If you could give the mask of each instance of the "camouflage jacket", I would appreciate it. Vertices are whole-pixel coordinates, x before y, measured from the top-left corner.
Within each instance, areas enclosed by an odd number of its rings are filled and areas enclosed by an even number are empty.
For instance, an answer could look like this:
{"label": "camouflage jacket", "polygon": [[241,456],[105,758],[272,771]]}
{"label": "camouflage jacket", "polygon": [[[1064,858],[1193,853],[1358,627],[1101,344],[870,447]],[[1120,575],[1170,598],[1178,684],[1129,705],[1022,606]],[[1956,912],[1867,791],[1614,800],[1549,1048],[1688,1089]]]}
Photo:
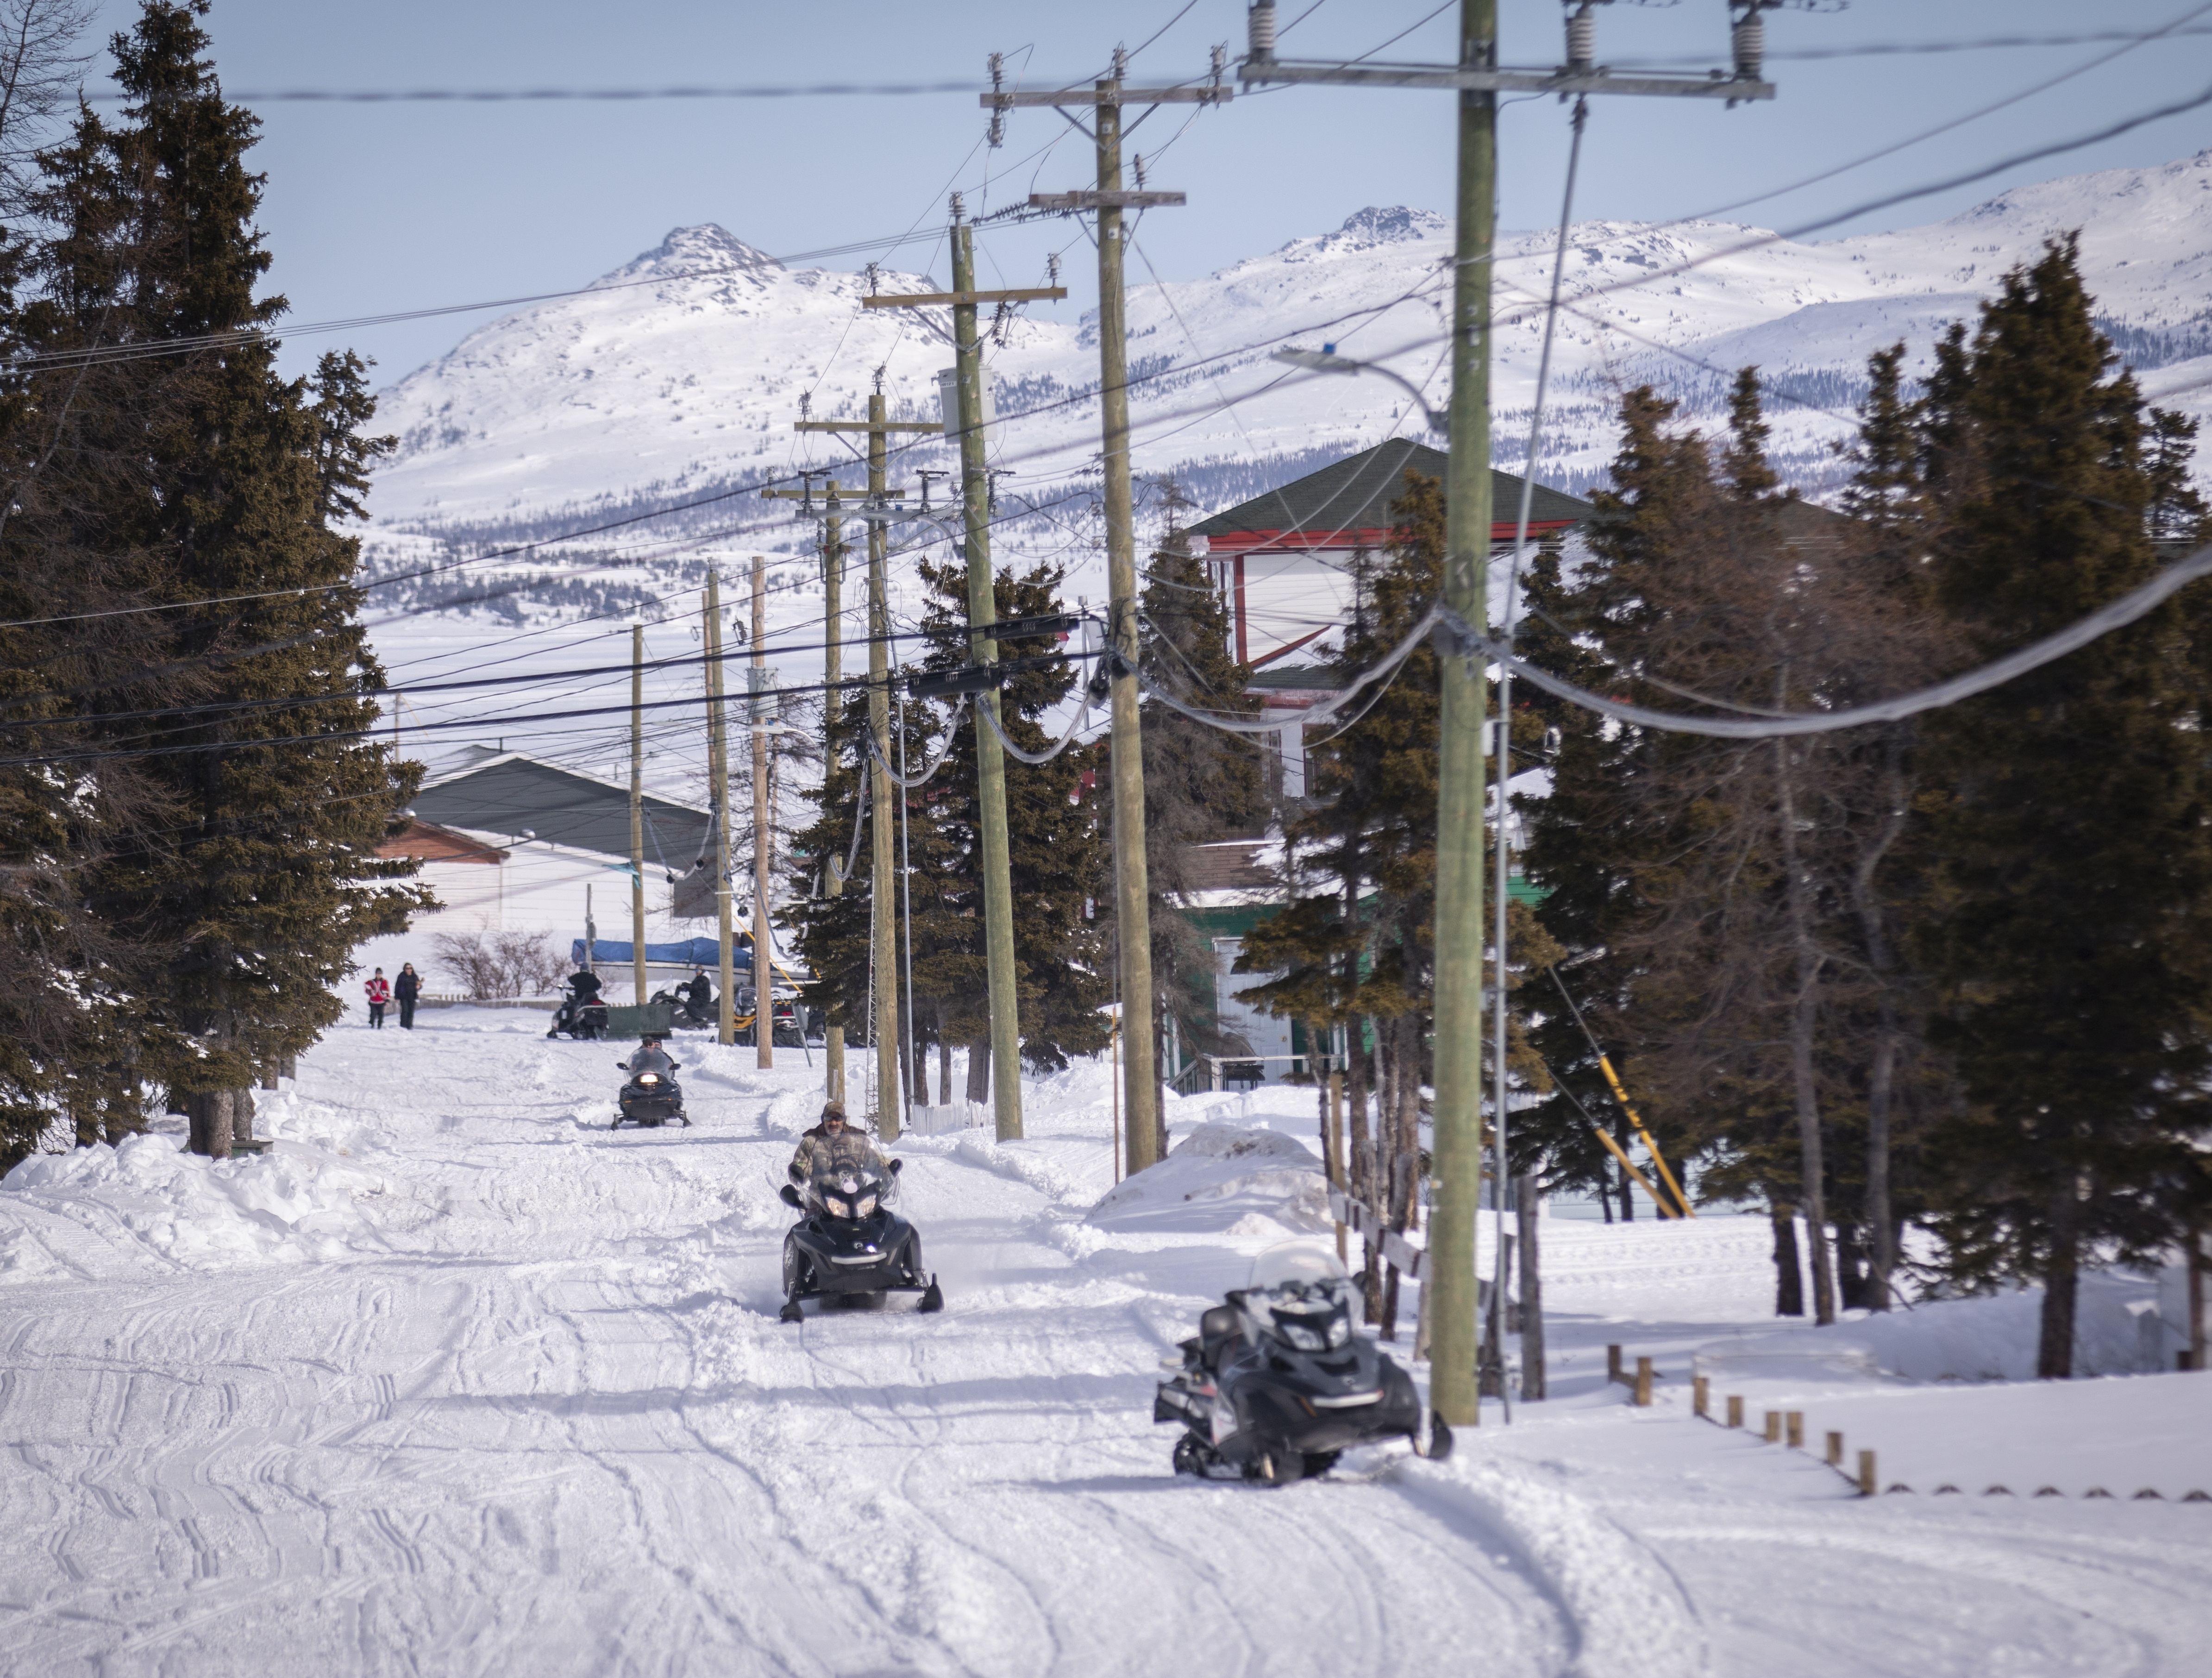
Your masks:
{"label": "camouflage jacket", "polygon": [[884,1168],[884,1159],[871,1138],[848,1122],[834,1139],[820,1125],[805,1133],[788,1170],[793,1181],[804,1185],[815,1176],[841,1169],[860,1167]]}

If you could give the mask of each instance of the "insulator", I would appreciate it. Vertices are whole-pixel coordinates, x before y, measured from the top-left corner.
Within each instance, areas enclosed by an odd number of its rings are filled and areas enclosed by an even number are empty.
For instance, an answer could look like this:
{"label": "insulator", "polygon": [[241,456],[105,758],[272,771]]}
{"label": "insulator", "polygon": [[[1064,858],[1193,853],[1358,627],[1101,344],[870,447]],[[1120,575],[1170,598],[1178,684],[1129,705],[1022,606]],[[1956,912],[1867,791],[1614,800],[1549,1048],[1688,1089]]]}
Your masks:
{"label": "insulator", "polygon": [[1760,9],[1755,5],[1733,26],[1731,34],[1735,77],[1740,80],[1758,81],[1762,76],[1765,44],[1765,25]]}
{"label": "insulator", "polygon": [[994,109],[987,133],[988,144],[992,149],[1000,149],[1004,143],[1004,111]]}
{"label": "insulator", "polygon": [[1589,70],[1595,64],[1595,17],[1592,5],[1586,0],[1568,19],[1566,25],[1566,65],[1571,70],[1583,71]]}
{"label": "insulator", "polygon": [[1267,62],[1273,59],[1276,42],[1277,15],[1274,0],[1256,0],[1248,13],[1249,37],[1249,58],[1254,62]]}

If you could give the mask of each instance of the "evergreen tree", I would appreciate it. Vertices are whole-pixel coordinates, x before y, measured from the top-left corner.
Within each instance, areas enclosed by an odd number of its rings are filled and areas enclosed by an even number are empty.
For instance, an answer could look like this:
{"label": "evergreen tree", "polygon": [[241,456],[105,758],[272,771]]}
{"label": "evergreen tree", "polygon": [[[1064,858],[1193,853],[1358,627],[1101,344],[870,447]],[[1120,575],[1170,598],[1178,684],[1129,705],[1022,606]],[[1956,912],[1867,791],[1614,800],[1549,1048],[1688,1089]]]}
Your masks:
{"label": "evergreen tree", "polygon": [[[2189,607],[2179,600],[2045,668],[1923,720],[1937,893],[1911,931],[1938,993],[1929,1032],[1954,1063],[1963,1099],[1936,1125],[1929,1146],[1947,1192],[1936,1217],[1954,1277],[1970,1283],[2024,1276],[2044,1284],[2039,1373],[2070,1374],[2079,1270],[2095,1253],[2124,1259],[2158,1251],[2174,1234],[2181,1206],[2199,1189],[2212,1047],[2212,836],[2203,748],[2207,700],[2201,649],[2189,644]],[[1969,341],[1961,329],[1942,344],[1923,425],[1927,481],[1944,508],[1930,568],[1937,599],[1981,660],[2074,622],[2151,575],[2160,442],[2135,384],[2096,331],[2070,238],[2006,278]]]}
{"label": "evergreen tree", "polygon": [[[1148,696],[1140,706],[1145,777],[1146,857],[1154,986],[1161,1018],[1173,1018],[1176,1039],[1188,1054],[1230,1054],[1250,1047],[1223,1037],[1218,1019],[1216,964],[1212,946],[1182,912],[1190,891],[1192,848],[1265,832],[1270,818],[1255,741],[1201,724]],[[1148,684],[1189,706],[1227,716],[1255,716],[1260,706],[1246,691],[1250,672],[1230,656],[1230,617],[1217,586],[1180,531],[1171,529],[1147,566],[1140,604],[1139,660]],[[1164,1079],[1177,1070],[1162,1064]]]}
{"label": "evergreen tree", "polygon": [[[1101,903],[1109,867],[1102,801],[1083,796],[1103,762],[1102,749],[1071,749],[1040,766],[1006,758],[1006,806],[1019,1022],[1024,1061],[1036,1071],[1054,1071],[1108,1046],[1109,1027],[1102,1010],[1113,991]],[[945,863],[939,890],[949,904],[974,907],[957,948],[981,960],[981,839],[975,720],[971,714],[954,737],[930,812]],[[1073,661],[1056,661],[1009,675],[1000,690],[1001,721],[1009,737],[1026,751],[1040,752],[1054,743],[1040,721],[1070,696],[1080,675]],[[923,669],[944,672],[969,664],[965,564],[955,561],[919,568],[928,592],[921,627],[929,638]],[[1040,562],[1024,572],[1001,568],[994,584],[995,614],[1000,621],[1060,614],[1060,568]],[[989,1048],[986,986],[979,982],[956,992],[940,977],[939,995],[970,1032],[970,1099],[983,1099]],[[1057,636],[999,639],[999,660],[1010,664],[1064,651]]]}
{"label": "evergreen tree", "polygon": [[[358,359],[326,356],[312,380],[285,381],[276,374],[271,327],[285,305],[252,292],[270,260],[253,222],[262,182],[245,167],[257,119],[223,100],[199,22],[206,5],[148,0],[134,27],[112,43],[125,108],[115,125],[84,110],[69,140],[48,155],[40,209],[55,231],[42,252],[40,304],[27,324],[41,347],[143,344],[154,353],[89,370],[68,384],[47,374],[46,435],[63,484],[40,509],[47,533],[92,563],[92,587],[171,607],[129,631],[138,683],[105,689],[101,745],[137,754],[137,771],[167,819],[137,824],[106,846],[86,900],[137,945],[174,952],[145,1002],[134,1075],[159,1079],[194,1113],[194,1146],[222,1153],[251,1119],[249,1085],[308,1043],[342,1012],[335,990],[358,940],[398,927],[427,895],[400,884],[413,868],[373,854],[420,775],[362,736],[374,724],[381,674],[356,623],[358,541],[338,529],[356,512],[368,465],[392,444],[359,435],[371,405]],[[180,338],[205,347],[163,352]]]}

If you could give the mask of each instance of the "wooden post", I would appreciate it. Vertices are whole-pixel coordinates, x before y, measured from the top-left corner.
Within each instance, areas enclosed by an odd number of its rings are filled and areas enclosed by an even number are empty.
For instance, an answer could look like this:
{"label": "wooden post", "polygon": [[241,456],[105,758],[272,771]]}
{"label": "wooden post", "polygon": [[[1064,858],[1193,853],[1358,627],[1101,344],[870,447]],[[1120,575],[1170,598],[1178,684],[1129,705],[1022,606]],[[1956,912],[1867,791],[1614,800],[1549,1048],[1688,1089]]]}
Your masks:
{"label": "wooden post", "polygon": [[[823,546],[825,689],[823,726],[825,766],[836,763],[839,712],[842,702],[842,571],[845,557],[836,479],[829,481]],[[846,1059],[843,1026],[825,1026],[825,1097],[843,1103],[846,1095]],[[823,894],[832,897],[842,895],[842,860],[832,854],[824,870]]]}
{"label": "wooden post", "polygon": [[1621,1346],[1609,1343],[1607,1347],[1607,1378],[1608,1383],[1625,1383],[1626,1380],[1624,1371]]}
{"label": "wooden post", "polygon": [[[1111,1060],[1111,1074],[1109,1085],[1113,1134],[1115,1181],[1118,1183],[1124,1179],[1123,1163],[1121,1149],[1119,1069],[1120,1061],[1120,1017],[1117,1010],[1112,1018],[1109,1040]],[[1341,1229],[1340,1225],[1340,1258],[1342,1255]]]}
{"label": "wooden post", "polygon": [[1709,1377],[1699,1375],[1693,1377],[1693,1414],[1698,1417],[1709,1420]]}
{"label": "wooden post", "polygon": [[1769,1411],[1764,1413],[1764,1439],[1766,1444],[1778,1444],[1781,1438],[1782,1413]]}
{"label": "wooden post", "polygon": [[734,935],[730,889],[731,837],[726,718],[725,713],[718,574],[710,562],[705,599],[705,643],[709,710],[708,749],[714,825],[714,860],[720,958],[718,976],[721,991],[717,1028],[717,1042],[726,1046],[734,1043]]}
{"label": "wooden post", "polygon": [[1858,1454],[1858,1469],[1857,1479],[1860,1495],[1865,1497],[1875,1496],[1877,1488],[1876,1458],[1874,1450],[1862,1450]]}
{"label": "wooden post", "polygon": [[1804,1443],[1804,1414],[1801,1411],[1790,1411],[1785,1414],[1786,1443],[1790,1449],[1802,1449]]}
{"label": "wooden post", "polygon": [[1640,1355],[1638,1359],[1633,1389],[1633,1403],[1639,1407],[1649,1407],[1652,1401],[1652,1386],[1654,1373],[1651,1358]]}
{"label": "wooden post", "polygon": [[772,818],[765,710],[761,691],[767,684],[763,644],[765,637],[764,556],[755,554],[751,569],[751,656],[748,671],[753,817],[753,968],[757,1065],[761,1069],[773,1068],[774,984],[773,939],[769,924],[772,847]]}
{"label": "wooden post", "polygon": [[1744,1425],[1744,1401],[1741,1395],[1729,1395],[1727,1401],[1727,1426],[1732,1429],[1741,1429]]}
{"label": "wooden post", "polygon": [[643,751],[642,717],[643,695],[643,623],[632,623],[632,636],[629,818],[629,848],[632,882],[631,894],[633,945],[634,1001],[641,1006],[648,999],[648,980],[646,946],[646,909],[643,869],[642,806]]}
{"label": "wooden post", "polygon": [[1844,1458],[1844,1436],[1841,1432],[1829,1431],[1826,1436],[1826,1460],[1828,1466],[1840,1469]]}

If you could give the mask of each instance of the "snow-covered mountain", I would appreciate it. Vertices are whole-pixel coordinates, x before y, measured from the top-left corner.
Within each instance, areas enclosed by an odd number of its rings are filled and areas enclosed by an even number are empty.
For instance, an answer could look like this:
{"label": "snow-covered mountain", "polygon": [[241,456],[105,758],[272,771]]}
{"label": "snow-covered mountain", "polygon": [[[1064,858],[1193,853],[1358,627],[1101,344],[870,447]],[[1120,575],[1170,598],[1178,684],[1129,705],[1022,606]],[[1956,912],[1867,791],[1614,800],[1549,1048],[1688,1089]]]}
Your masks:
{"label": "snow-covered mountain", "polygon": [[[385,394],[380,416],[403,440],[374,493],[378,563],[522,539],[746,487],[805,465],[854,463],[836,438],[793,433],[804,398],[816,418],[860,415],[878,368],[895,416],[935,417],[936,373],[951,361],[945,311],[864,311],[861,276],[784,267],[717,227],[684,228],[580,295],[530,307],[484,326]],[[1573,228],[1540,477],[1578,489],[1597,479],[1611,451],[1617,392],[1647,380],[1684,398],[1690,416],[1713,414],[1727,374],[1755,362],[1772,387],[1777,455],[1787,475],[1816,492],[1837,473],[1830,444],[1845,433],[1870,351],[1903,337],[1921,368],[1933,338],[2053,235],[2079,228],[2085,267],[2109,331],[2154,395],[2212,376],[2212,150],[2160,167],[2073,177],[2012,191],[1948,222],[1825,243],[1795,243],[1737,223],[1587,222]],[[1136,464],[1145,477],[1174,477],[1201,508],[1218,508],[1421,420],[1387,380],[1298,374],[1267,360],[1279,344],[1336,343],[1347,355],[1388,362],[1442,404],[1451,224],[1425,210],[1364,210],[1340,228],[1190,282],[1138,285],[1129,301]],[[1013,490],[1042,507],[1030,533],[1082,558],[1096,542],[1089,507],[1097,442],[1095,318],[1072,324],[1018,318],[1003,323],[988,351],[1000,420],[992,448]],[[1500,465],[1521,467],[1553,235],[1504,238],[1498,265],[1495,455]],[[783,505],[740,494],[619,538],[796,553],[807,534]],[[948,464],[941,446],[926,442],[903,456],[898,477]],[[939,279],[884,271],[881,290],[935,289]],[[2171,405],[2203,414],[2210,386],[2179,391]]]}

